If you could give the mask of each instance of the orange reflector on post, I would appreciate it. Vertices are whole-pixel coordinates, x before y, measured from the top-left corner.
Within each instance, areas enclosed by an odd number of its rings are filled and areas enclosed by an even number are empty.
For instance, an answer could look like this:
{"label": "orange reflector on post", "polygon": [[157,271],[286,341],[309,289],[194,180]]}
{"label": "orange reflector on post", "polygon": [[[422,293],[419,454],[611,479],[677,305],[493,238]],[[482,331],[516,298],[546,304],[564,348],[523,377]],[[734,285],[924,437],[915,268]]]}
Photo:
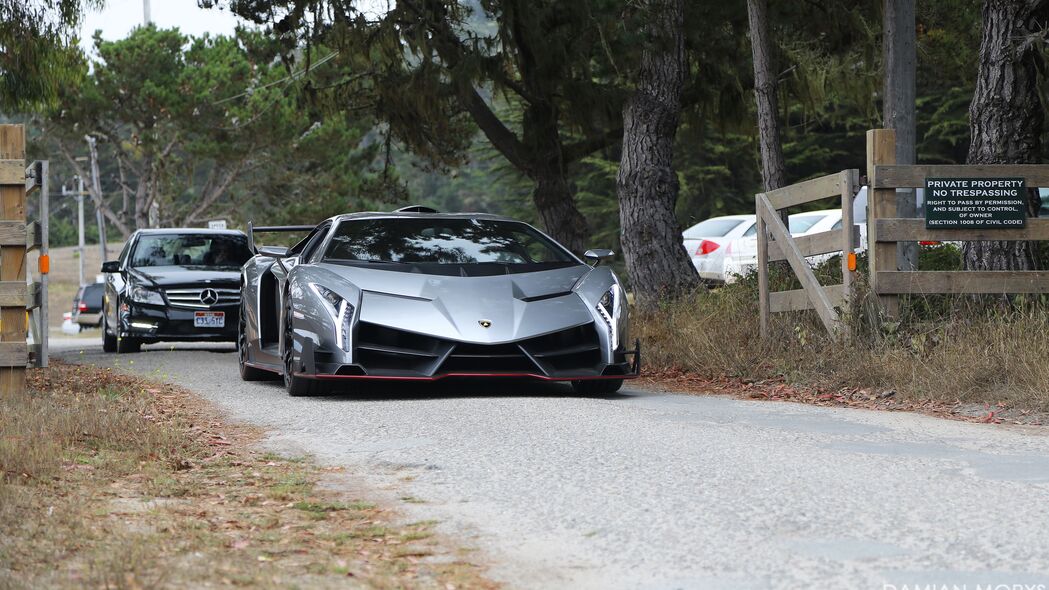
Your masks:
{"label": "orange reflector on post", "polygon": [[855,252],[850,252],[847,256],[847,265],[849,271],[856,271],[857,265],[857,260]]}
{"label": "orange reflector on post", "polygon": [[44,254],[39,257],[38,266],[40,274],[44,275],[49,274],[50,266],[50,262],[49,255]]}

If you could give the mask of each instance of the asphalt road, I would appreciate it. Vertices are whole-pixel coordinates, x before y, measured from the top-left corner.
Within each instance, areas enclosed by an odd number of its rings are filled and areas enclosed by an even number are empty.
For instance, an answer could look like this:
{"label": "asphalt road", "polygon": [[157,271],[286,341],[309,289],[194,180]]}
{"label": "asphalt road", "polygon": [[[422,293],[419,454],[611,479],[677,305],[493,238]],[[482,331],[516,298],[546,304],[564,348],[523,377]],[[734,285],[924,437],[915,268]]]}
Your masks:
{"label": "asphalt road", "polygon": [[502,384],[446,384],[439,388],[375,389],[356,395],[290,399],[278,384],[242,384],[231,347],[216,351],[159,346],[131,356],[103,355],[93,340],[54,341],[64,358],[119,367],[181,384],[217,403],[235,417],[271,428],[271,444],[291,452],[310,452],[322,462],[345,465],[366,486],[360,495],[385,494],[413,519],[439,519],[442,529],[481,551],[494,576],[517,588],[817,588],[989,587],[1049,587],[1049,431],[951,422],[925,416],[629,391],[613,396],[580,399],[559,386],[511,390]]}

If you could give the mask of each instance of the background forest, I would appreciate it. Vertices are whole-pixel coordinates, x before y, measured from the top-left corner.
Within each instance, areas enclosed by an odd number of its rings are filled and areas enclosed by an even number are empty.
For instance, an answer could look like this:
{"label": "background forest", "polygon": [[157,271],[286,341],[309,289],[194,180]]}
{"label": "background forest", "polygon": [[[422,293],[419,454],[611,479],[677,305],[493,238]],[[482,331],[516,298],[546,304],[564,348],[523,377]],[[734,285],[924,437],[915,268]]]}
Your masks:
{"label": "background forest", "polygon": [[[86,134],[98,138],[101,194],[92,198],[105,212],[111,241],[151,221],[164,225],[199,225],[222,217],[241,228],[249,219],[266,223],[315,221],[339,212],[422,202],[444,211],[487,211],[540,221],[530,199],[535,182],[505,159],[474,123],[420,92],[413,99],[434,104],[399,104],[391,97],[356,83],[354,69],[327,47],[311,45],[288,52],[286,40],[245,30],[232,37],[194,39],[153,27],[138,29],[121,42],[96,41],[97,57],[78,56],[79,84],[62,86],[56,102],[32,105],[33,157],[50,157],[57,181],[71,187],[74,173],[88,178]],[[772,2],[769,17],[789,182],[863,164],[864,131],[881,125],[881,2],[826,2],[814,3]],[[686,11],[689,70],[682,121],[675,143],[675,164],[681,188],[676,213],[683,227],[717,214],[750,212],[761,184],[745,4],[721,8],[716,18]],[[980,29],[979,5],[963,0],[918,3],[918,161],[925,163],[964,163],[968,145],[968,108],[975,80]],[[566,164],[566,175],[590,227],[593,246],[619,247],[616,182],[621,153],[613,140]],[[497,38],[496,2],[464,2],[463,23],[477,36]],[[523,114],[518,96],[490,84],[480,87],[501,120],[519,128]],[[76,242],[72,199],[55,204],[51,242],[57,246]],[[603,82],[585,89],[591,102],[616,101],[622,86],[613,73],[591,72]],[[586,121],[571,111],[562,117],[565,134],[586,135]],[[628,68],[629,50],[619,50],[602,68]],[[613,22],[621,12],[602,2],[591,3]],[[397,127],[422,126],[429,137],[412,137]],[[629,45],[637,40],[623,36],[602,42]],[[587,49],[573,59],[598,61]]]}

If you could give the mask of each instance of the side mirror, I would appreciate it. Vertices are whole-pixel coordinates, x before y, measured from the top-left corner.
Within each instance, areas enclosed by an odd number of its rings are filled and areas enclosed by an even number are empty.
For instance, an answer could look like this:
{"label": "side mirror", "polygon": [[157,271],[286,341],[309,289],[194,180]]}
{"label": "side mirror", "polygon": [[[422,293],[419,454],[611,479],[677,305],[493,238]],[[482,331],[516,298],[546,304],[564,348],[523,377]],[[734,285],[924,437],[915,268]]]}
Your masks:
{"label": "side mirror", "polygon": [[258,247],[258,253],[263,256],[274,258],[283,258],[287,257],[289,248],[285,247],[269,246]]}
{"label": "side mirror", "polygon": [[596,267],[602,260],[610,259],[614,257],[615,255],[614,251],[607,249],[591,249],[584,252],[584,257],[591,265]]}
{"label": "side mirror", "polygon": [[113,261],[109,261],[103,262],[101,268],[101,272],[106,273],[120,273],[120,260],[115,260]]}

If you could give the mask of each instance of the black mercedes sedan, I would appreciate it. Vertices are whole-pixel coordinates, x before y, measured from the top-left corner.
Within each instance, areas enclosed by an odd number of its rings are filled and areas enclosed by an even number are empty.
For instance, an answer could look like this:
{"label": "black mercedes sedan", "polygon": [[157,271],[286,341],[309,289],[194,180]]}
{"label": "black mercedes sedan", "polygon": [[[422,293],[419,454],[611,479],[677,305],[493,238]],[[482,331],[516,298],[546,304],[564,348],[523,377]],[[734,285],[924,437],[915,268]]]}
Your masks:
{"label": "black mercedes sedan", "polygon": [[124,246],[118,259],[103,263],[102,272],[106,274],[102,321],[104,351],[121,353],[138,352],[142,344],[164,341],[236,341],[240,300],[240,268],[252,256],[246,235],[239,231],[194,229],[147,229],[134,232]]}

